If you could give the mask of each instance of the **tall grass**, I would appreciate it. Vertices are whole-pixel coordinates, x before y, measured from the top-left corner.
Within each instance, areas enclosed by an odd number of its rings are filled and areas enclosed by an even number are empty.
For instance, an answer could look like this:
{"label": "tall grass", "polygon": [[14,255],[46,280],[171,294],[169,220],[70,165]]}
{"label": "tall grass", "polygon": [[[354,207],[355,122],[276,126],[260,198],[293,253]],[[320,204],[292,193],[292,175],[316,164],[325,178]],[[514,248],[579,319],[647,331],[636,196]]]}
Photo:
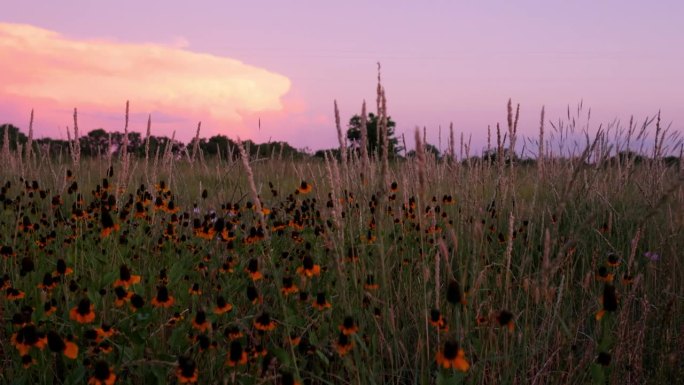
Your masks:
{"label": "tall grass", "polygon": [[[417,157],[388,162],[386,136],[378,154],[346,152],[342,159],[289,161],[276,155],[251,160],[242,149],[240,159],[203,159],[196,146],[186,159],[175,159],[169,149],[137,160],[124,153],[118,160],[79,158],[76,111],[71,161],[11,154],[5,142],[2,156],[16,166],[1,169],[3,185],[0,217],[4,291],[0,312],[4,321],[0,341],[2,383],[82,383],[95,375],[97,363],[105,362],[121,383],[162,383],[192,379],[178,373],[196,368],[200,383],[286,383],[290,378],[312,384],[546,383],[671,383],[683,374],[680,358],[684,355],[681,252],[684,247],[684,195],[682,167],[663,162],[668,135],[657,120],[654,147],[650,152],[646,127],[635,136],[636,125],[603,127],[592,136],[576,119],[555,123],[550,138],[545,135],[543,108],[536,166],[520,161],[506,162],[506,150],[514,154],[519,110],[508,104],[508,136],[497,127],[496,160],[470,159],[470,146],[461,135],[461,162],[457,162],[454,135],[450,128],[448,157],[440,160],[424,150],[420,134],[416,129]],[[42,333],[54,332],[80,347],[76,360],[33,344],[27,351],[32,364],[24,369],[17,345],[18,332],[31,323]],[[116,305],[113,283],[119,279],[122,264],[143,280],[129,289],[146,300],[140,309]],[[458,344],[470,366],[466,372],[445,367],[437,358],[451,342]],[[75,271],[50,289],[37,289],[46,274],[51,275],[60,259]],[[69,313],[85,297],[93,303],[96,320],[91,324],[80,324]],[[170,309],[150,305],[162,284],[176,300]],[[234,340],[249,354],[246,364],[228,365]],[[90,331],[105,323],[117,331],[115,335],[90,340]],[[107,236],[102,233],[104,212],[111,212],[117,227]],[[228,314],[213,314],[219,295],[234,306]],[[275,323],[274,331],[260,330],[254,323],[266,313]],[[618,306],[614,311],[607,306],[606,287],[615,287]],[[345,336],[339,330],[349,316],[359,331]],[[575,132],[585,133],[585,148],[565,141]],[[193,324],[203,311],[212,326],[203,332]],[[284,279],[298,287],[298,294],[283,295]],[[637,144],[640,151],[626,157],[614,155]],[[378,109],[386,111],[383,88],[378,88]],[[306,260],[320,267],[320,273],[306,274]],[[264,278],[252,279],[252,259]],[[144,217],[135,218],[137,202],[144,204]],[[44,305],[54,300],[55,314],[46,314]],[[73,214],[82,209],[89,215],[81,220]],[[435,311],[444,320],[433,327]],[[13,289],[25,295],[13,300]],[[598,321],[600,309],[610,310]]]}

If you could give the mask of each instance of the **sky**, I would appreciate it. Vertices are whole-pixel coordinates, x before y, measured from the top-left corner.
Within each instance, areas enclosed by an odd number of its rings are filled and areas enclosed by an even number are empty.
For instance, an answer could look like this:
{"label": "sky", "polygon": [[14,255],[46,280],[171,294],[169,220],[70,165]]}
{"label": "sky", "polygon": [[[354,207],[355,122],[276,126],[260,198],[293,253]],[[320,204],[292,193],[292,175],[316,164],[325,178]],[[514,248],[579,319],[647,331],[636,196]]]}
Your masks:
{"label": "sky", "polygon": [[639,123],[661,111],[663,124],[680,133],[684,126],[684,2],[678,0],[642,1],[532,1],[296,1],[185,1],[165,0],[97,2],[87,0],[27,1],[2,3],[0,15],[0,124],[7,121],[27,131],[30,114],[34,109],[34,135],[65,139],[67,127],[74,127],[73,110],[77,108],[80,134],[100,127],[112,132],[124,130],[126,101],[130,101],[129,130],[144,133],[150,115],[152,135],[175,136],[184,142],[193,138],[200,121],[202,137],[219,134],[258,141],[286,141],[296,147],[314,150],[337,146],[333,102],[337,101],[344,126],[366,100],[370,112],[375,110],[377,63],[381,63],[382,83],[386,91],[388,113],[397,124],[396,132],[410,140],[416,127],[425,128],[428,142],[445,149],[451,122],[458,138],[462,132],[475,151],[486,146],[487,126],[506,125],[506,105],[510,97],[520,108],[519,135],[537,138],[541,107],[545,108],[547,121],[567,120],[568,105],[574,111],[581,101],[584,108],[583,122],[590,108],[589,130],[617,119],[625,125],[632,115]]}

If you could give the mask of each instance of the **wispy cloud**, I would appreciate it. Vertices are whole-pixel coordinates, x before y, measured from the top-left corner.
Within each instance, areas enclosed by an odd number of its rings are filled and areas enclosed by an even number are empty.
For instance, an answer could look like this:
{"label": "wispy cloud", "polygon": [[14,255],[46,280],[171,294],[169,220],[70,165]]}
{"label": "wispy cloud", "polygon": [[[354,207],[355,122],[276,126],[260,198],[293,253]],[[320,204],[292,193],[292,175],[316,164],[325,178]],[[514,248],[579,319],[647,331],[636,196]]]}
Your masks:
{"label": "wispy cloud", "polygon": [[155,44],[134,44],[114,41],[77,39],[63,36],[56,32],[24,24],[0,23],[0,99],[35,108],[38,115],[51,113],[40,108],[53,109],[59,105],[62,114],[65,108],[77,107],[95,114],[100,113],[104,115],[121,114],[124,102],[129,99],[137,112],[159,112],[180,116],[185,119],[208,120],[242,130],[242,135],[249,135],[242,123],[243,117],[261,113],[283,112],[282,98],[290,91],[291,82],[287,77],[230,58],[188,51],[186,40],[167,45]]}

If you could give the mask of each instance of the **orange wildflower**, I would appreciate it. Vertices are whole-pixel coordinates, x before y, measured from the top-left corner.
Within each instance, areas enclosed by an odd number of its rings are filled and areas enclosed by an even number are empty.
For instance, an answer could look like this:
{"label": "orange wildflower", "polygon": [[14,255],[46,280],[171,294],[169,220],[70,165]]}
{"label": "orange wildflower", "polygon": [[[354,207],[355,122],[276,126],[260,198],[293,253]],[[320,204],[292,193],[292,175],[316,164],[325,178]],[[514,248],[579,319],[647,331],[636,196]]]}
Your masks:
{"label": "orange wildflower", "polygon": [[80,301],[78,305],[70,310],[70,319],[75,321],[79,323],[92,323],[95,319],[94,306],[88,298],[85,298]]}

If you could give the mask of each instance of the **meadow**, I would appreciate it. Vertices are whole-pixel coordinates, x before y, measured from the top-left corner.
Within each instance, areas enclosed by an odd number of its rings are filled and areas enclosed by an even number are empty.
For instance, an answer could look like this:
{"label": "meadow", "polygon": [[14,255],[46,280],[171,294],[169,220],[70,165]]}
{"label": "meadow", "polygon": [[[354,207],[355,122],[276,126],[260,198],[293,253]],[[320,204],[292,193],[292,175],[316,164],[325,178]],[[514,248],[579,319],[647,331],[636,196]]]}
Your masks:
{"label": "meadow", "polygon": [[515,130],[511,125],[508,136],[490,145],[497,157],[475,158],[462,139],[459,151],[452,134],[444,157],[423,151],[424,138],[417,132],[414,156],[388,160],[386,155],[344,150],[342,158],[291,160],[275,152],[250,158],[244,152],[228,158],[175,157],[164,151],[138,158],[125,153],[80,159],[77,149],[54,158],[30,151],[3,151],[0,203],[1,282],[0,384],[108,384],[221,383],[264,384],[620,384],[673,383],[683,375],[684,331],[682,252],[684,248],[684,193],[681,157],[664,161],[664,133],[657,127],[650,143],[645,132],[602,131],[556,153],[545,149],[542,127],[535,161],[506,157],[515,146]]}

